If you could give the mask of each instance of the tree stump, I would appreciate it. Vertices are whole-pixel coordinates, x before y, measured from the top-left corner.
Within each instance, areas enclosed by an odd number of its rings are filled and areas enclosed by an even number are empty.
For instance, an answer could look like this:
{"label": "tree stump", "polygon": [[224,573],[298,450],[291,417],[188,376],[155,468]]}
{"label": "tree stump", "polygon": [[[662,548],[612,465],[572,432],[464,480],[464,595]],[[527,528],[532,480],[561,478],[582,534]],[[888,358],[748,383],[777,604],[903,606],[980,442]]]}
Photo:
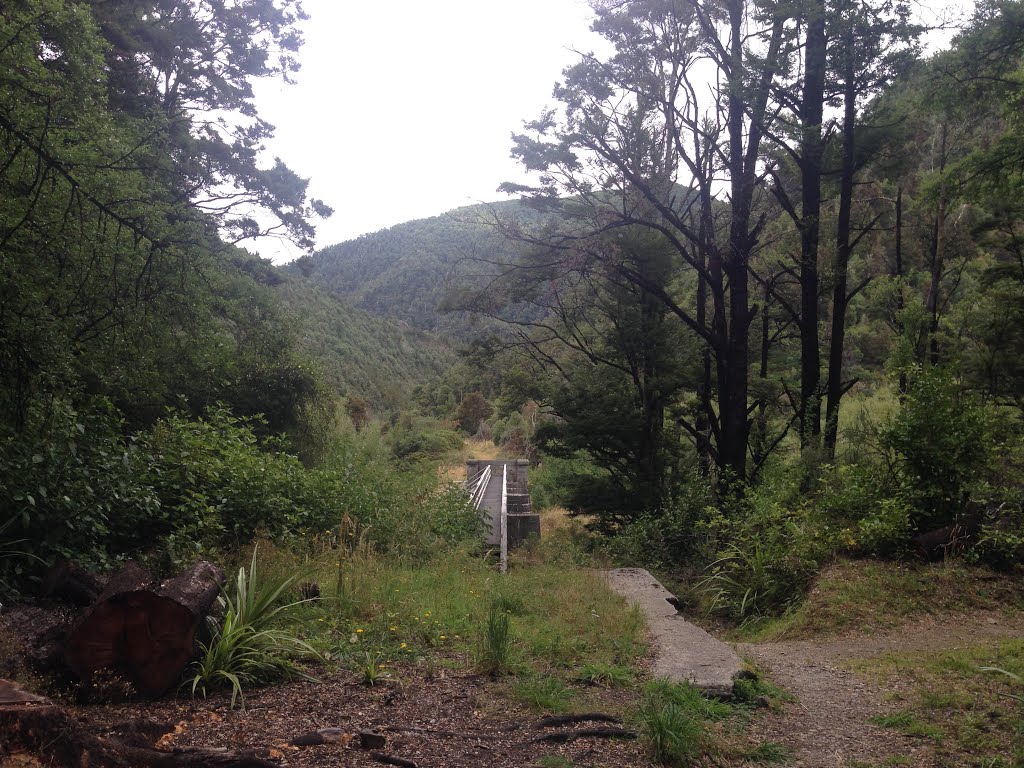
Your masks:
{"label": "tree stump", "polygon": [[224,570],[203,560],[154,590],[149,588],[151,578],[145,570],[131,562],[112,577],[98,598],[72,629],[65,652],[65,660],[69,668],[82,680],[89,681],[97,670],[108,668],[122,672],[141,694],[152,697],[160,696],[176,683],[182,672],[195,655],[195,634],[224,581]]}

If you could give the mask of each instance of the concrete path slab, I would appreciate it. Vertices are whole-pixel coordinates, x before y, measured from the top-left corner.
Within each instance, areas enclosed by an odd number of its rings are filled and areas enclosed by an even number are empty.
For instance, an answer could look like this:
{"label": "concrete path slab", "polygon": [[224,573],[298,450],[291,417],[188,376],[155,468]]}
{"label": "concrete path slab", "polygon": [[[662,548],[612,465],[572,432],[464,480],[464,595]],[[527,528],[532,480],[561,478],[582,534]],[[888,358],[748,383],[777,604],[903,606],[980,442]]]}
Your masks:
{"label": "concrete path slab", "polygon": [[609,570],[606,575],[612,588],[632,604],[638,605],[643,610],[655,642],[655,659],[653,675],[677,682],[688,682],[709,696],[726,697],[732,694],[734,680],[744,672],[744,665],[734,650],[705,631],[685,620],[668,600],[674,596],[646,570],[635,568]]}

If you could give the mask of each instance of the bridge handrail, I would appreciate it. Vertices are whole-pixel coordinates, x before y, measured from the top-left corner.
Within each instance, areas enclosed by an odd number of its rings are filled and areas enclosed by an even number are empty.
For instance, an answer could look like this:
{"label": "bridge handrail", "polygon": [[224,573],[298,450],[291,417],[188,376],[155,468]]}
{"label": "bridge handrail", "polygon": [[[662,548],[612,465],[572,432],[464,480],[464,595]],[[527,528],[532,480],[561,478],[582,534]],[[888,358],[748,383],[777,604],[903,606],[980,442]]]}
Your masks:
{"label": "bridge handrail", "polygon": [[475,509],[479,509],[491,477],[491,467],[488,463],[482,471],[477,474],[475,478],[467,481],[467,488],[470,492],[471,502]]}

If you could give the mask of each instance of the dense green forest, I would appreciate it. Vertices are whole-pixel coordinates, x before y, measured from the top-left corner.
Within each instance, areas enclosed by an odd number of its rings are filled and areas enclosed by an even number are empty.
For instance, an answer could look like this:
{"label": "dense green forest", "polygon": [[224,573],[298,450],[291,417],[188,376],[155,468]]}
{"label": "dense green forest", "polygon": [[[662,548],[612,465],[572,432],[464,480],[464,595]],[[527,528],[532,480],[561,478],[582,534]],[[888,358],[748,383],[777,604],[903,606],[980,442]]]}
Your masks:
{"label": "dense green forest", "polygon": [[516,201],[502,201],[459,208],[440,216],[405,223],[321,250],[292,264],[290,268],[304,273],[313,281],[350,304],[372,313],[400,319],[418,328],[438,332],[466,341],[483,334],[481,319],[458,311],[438,312],[448,293],[466,283],[473,283],[491,273],[481,265],[506,261],[516,253],[515,243],[507,237],[499,223],[508,220],[531,222],[543,221],[543,214]]}
{"label": "dense green forest", "polygon": [[512,149],[538,183],[504,185],[549,217],[539,226],[495,223],[519,246],[516,256],[498,265],[484,289],[462,291],[455,306],[497,318],[510,305],[533,304],[533,316],[506,318],[507,332],[488,346],[518,360],[545,411],[533,439],[555,474],[556,499],[597,516],[597,526],[630,541],[636,556],[708,563],[726,609],[750,615],[784,606],[834,553],[890,556],[906,551],[915,535],[947,527],[941,541],[996,564],[1013,565],[1024,553],[1022,505],[1024,277],[1020,237],[1020,76],[1024,39],[1024,10],[1018,3],[983,3],[948,51],[924,57],[909,7],[898,4],[812,2],[792,7],[653,2],[600,6],[594,27],[610,44],[609,56],[584,55],[554,88],[558,105],[526,125]]}
{"label": "dense green forest", "polygon": [[[1020,242],[1019,74],[1024,43],[1024,13],[1018,3],[982,3],[946,52],[922,54],[922,28],[905,5],[813,2],[790,8],[644,2],[598,7],[594,29],[609,42],[609,56],[583,55],[555,87],[556,106],[525,126],[512,150],[538,183],[504,185],[521,203],[461,209],[450,216],[402,225],[313,255],[312,277],[373,309],[427,328],[463,329],[464,313],[482,319],[467,357],[493,412],[476,428],[540,459],[539,494],[594,517],[594,524],[640,558],[656,556],[666,565],[715,563],[711,576],[731,586],[744,613],[778,609],[800,592],[819,566],[837,553],[888,557],[906,553],[917,535],[939,530],[942,544],[1003,567],[1017,563],[1022,553],[1024,273]],[[761,602],[741,599],[760,577],[780,587]],[[424,268],[445,279],[432,283],[411,277]]]}

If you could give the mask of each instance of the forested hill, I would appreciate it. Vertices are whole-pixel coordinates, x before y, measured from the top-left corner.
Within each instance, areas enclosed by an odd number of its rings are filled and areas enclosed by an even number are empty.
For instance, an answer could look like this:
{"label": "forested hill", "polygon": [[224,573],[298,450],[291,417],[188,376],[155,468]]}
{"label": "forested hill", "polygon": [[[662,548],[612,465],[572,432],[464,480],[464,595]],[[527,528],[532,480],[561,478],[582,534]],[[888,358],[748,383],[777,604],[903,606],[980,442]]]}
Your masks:
{"label": "forested hill", "polygon": [[301,269],[311,281],[353,306],[375,314],[402,320],[417,328],[463,337],[469,334],[467,317],[440,313],[438,309],[446,289],[459,276],[480,270],[479,259],[506,262],[513,256],[513,247],[494,226],[495,214],[502,218],[533,219],[540,215],[516,200],[462,207],[439,216],[407,222],[320,250],[290,269],[297,272]]}
{"label": "forested hill", "polygon": [[437,378],[454,365],[456,356],[450,345],[432,335],[401,322],[371,315],[336,298],[308,280],[296,275],[291,275],[275,288],[278,296],[294,316],[297,327],[297,343],[302,353],[319,362],[329,386],[337,393],[362,397],[375,409],[398,410],[407,402],[409,394],[416,386]]}

